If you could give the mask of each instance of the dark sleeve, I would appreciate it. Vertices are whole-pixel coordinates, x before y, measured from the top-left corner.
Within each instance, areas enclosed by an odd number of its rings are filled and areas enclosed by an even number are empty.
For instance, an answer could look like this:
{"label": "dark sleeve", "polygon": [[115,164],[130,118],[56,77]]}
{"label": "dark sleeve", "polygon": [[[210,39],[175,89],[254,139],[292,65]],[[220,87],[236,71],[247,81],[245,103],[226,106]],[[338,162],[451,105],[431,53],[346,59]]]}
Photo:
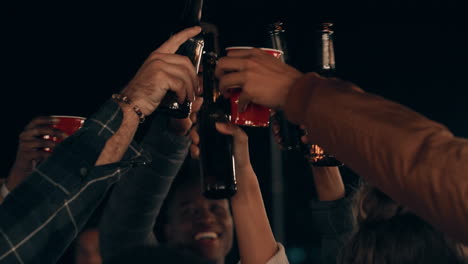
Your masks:
{"label": "dark sleeve", "polygon": [[0,207],[0,263],[55,263],[79,232],[103,198],[109,187],[128,171],[129,165],[135,162],[145,162],[146,158],[141,149],[135,145],[129,149],[126,155],[129,159],[118,163],[95,167],[94,165],[106,142],[120,126],[122,119],[122,114],[118,105],[110,101],[105,103],[101,109],[87,119],[83,127],[56,147],[52,156],[35,169],[32,174],[13,190]]}
{"label": "dark sleeve", "polygon": [[311,74],[305,74],[290,90],[284,111],[290,121],[302,124],[313,131],[314,142],[333,154],[356,173],[397,202],[405,206],[432,225],[458,241],[468,243],[468,177],[468,139],[456,137],[443,125],[433,121],[402,105],[372,94],[362,92],[355,86],[348,83],[325,79],[320,79]]}
{"label": "dark sleeve", "polygon": [[167,118],[158,115],[153,121],[150,129],[146,134],[141,145],[151,154],[152,162],[147,166],[132,169],[114,188],[102,216],[100,226],[100,244],[101,254],[105,262],[110,260],[123,250],[130,248],[142,246],[151,246],[157,243],[153,231],[154,224],[171,185],[187,154],[190,143],[189,138],[184,136],[176,136],[167,131]]}
{"label": "dark sleeve", "polygon": [[351,208],[351,198],[347,196],[341,199],[334,201],[312,201],[310,207],[311,208],[312,222],[313,229],[321,236],[321,263],[326,264],[336,264],[336,258],[343,244],[345,237],[353,229],[353,220]]}

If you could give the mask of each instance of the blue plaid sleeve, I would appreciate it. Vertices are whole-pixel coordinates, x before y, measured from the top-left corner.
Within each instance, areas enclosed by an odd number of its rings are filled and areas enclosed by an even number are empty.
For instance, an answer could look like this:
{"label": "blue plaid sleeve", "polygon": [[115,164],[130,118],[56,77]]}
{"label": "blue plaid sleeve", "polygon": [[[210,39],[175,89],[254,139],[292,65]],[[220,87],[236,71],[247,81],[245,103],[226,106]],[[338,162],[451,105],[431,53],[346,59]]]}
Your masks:
{"label": "blue plaid sleeve", "polygon": [[55,263],[79,232],[104,197],[107,191],[120,177],[128,172],[132,166],[148,163],[149,158],[136,143],[132,143],[121,162],[102,166],[93,166],[108,139],[112,136],[119,127],[122,121],[122,112],[117,104],[109,100],[93,115],[87,119],[83,127],[56,147],[52,156],[35,169],[27,179],[11,192],[0,207],[0,263]]}
{"label": "blue plaid sleeve", "polygon": [[113,189],[101,218],[100,229],[100,250],[104,263],[114,258],[122,251],[132,247],[153,245],[157,243],[153,231],[154,224],[172,183],[188,152],[190,141],[187,136],[176,136],[167,130],[167,118],[163,116],[157,116],[152,121],[150,129],[145,135],[141,143],[142,147],[151,154],[152,160],[151,164],[133,169],[119,181]]}

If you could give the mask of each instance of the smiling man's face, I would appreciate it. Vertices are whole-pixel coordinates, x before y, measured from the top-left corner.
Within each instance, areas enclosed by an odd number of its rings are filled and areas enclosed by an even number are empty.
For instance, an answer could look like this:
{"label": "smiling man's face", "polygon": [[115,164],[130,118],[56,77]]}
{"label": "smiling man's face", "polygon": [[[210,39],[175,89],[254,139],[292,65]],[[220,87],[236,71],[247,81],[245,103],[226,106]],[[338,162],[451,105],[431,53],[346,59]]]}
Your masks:
{"label": "smiling man's face", "polygon": [[231,249],[233,241],[233,223],[228,201],[226,199],[220,200],[208,200],[201,194],[201,190],[199,184],[192,184],[190,185],[180,186],[177,190],[171,202],[168,213],[168,222],[165,227],[165,236],[168,243],[175,246],[189,249],[195,253],[211,261],[218,263],[224,263],[224,259]]}

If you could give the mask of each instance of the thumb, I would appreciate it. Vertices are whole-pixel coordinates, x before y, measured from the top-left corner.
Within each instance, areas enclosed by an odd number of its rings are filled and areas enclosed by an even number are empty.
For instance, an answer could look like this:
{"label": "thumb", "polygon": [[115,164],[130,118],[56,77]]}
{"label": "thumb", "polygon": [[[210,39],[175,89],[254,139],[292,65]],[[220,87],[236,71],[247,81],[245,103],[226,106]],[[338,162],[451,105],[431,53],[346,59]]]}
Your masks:
{"label": "thumb", "polygon": [[237,145],[241,144],[242,145],[247,145],[248,143],[248,137],[247,135],[240,127],[228,122],[217,122],[216,125],[216,129],[222,134],[229,135],[233,136],[234,140],[234,144]]}
{"label": "thumb", "polygon": [[236,132],[236,128],[239,128],[234,125],[235,124],[230,123],[220,122],[216,122],[216,127],[217,131],[221,133],[221,134],[234,136],[234,135]]}
{"label": "thumb", "polygon": [[233,136],[234,150],[234,156],[237,161],[241,161],[249,157],[248,138],[247,134],[243,131],[240,127],[228,122],[226,123],[216,122],[216,129],[222,134],[229,135]]}
{"label": "thumb", "polygon": [[216,128],[220,133],[233,136],[233,153],[236,169],[236,170],[240,171],[244,168],[251,168],[249,153],[248,140],[247,134],[239,127],[233,124],[229,123],[216,123]]}
{"label": "thumb", "polygon": [[201,27],[197,26],[193,27],[187,28],[177,33],[171,37],[159,47],[156,51],[163,53],[174,53],[178,50],[181,45],[189,39],[195,36],[201,32]]}

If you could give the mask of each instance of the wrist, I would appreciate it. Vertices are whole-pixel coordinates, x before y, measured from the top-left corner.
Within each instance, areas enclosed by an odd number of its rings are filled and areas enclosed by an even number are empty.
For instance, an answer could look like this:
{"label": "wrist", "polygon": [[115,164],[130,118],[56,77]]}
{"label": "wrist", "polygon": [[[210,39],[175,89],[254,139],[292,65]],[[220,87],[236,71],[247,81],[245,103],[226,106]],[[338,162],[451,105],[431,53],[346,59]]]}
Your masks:
{"label": "wrist", "polygon": [[239,164],[235,163],[235,170],[237,175],[239,175],[241,176],[237,178],[245,179],[244,178],[248,181],[252,179],[252,178],[256,179],[256,175],[255,174],[252,166],[249,161],[245,163],[247,164],[243,165],[237,165]]}
{"label": "wrist", "polygon": [[122,90],[120,94],[125,96],[130,99],[133,104],[138,106],[142,113],[146,116],[148,116],[152,114],[155,109],[156,109],[157,105],[152,104],[150,100],[148,100],[148,95],[142,94],[137,90],[139,89],[144,91],[145,89],[139,85],[130,84]]}
{"label": "wrist", "polygon": [[314,73],[310,73],[302,76],[294,80],[291,86],[288,90],[287,94],[283,103],[280,107],[283,111],[289,121],[295,124],[304,124],[305,116],[307,112],[308,107],[310,104],[317,86],[321,83],[322,79],[318,75]]}
{"label": "wrist", "polygon": [[129,97],[125,95],[119,94],[112,94],[112,99],[116,101],[119,105],[124,113],[128,113],[129,111],[134,113],[134,117],[138,117],[139,123],[143,123],[145,120],[146,115],[145,114],[137,104]]}
{"label": "wrist", "polygon": [[22,169],[15,164],[15,165],[11,170],[8,176],[3,183],[8,190],[10,191],[12,190],[24,180],[32,171],[32,169],[28,169],[26,170]]}
{"label": "wrist", "polygon": [[248,166],[240,167],[236,166],[235,168],[236,172],[237,184],[238,188],[238,192],[243,193],[247,193],[252,192],[252,191],[257,189],[259,184],[258,181],[257,177],[252,167],[253,166]]}

